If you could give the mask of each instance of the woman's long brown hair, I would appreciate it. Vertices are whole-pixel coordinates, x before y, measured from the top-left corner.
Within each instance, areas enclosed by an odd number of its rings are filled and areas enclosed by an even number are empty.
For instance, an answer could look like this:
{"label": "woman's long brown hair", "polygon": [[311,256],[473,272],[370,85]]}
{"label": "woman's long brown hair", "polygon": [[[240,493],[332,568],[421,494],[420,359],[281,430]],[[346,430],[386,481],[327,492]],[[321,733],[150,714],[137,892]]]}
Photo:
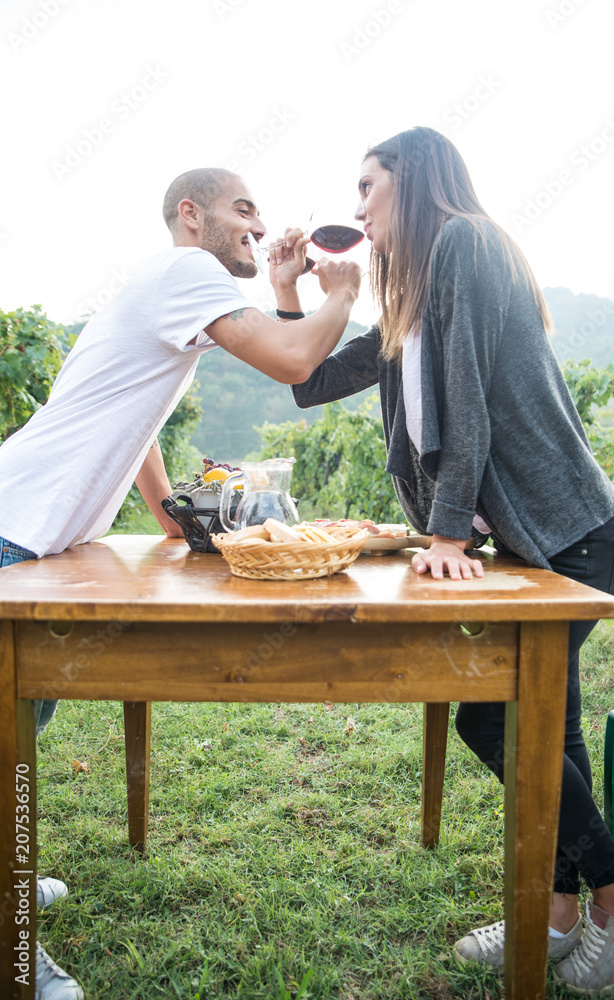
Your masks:
{"label": "woman's long brown hair", "polygon": [[497,229],[514,282],[521,274],[529,283],[546,329],[552,331],[552,323],[542,294],[523,254],[508,234],[489,217],[478,200],[466,166],[458,150],[445,136],[428,127],[416,127],[399,134],[369,149],[366,156],[375,156],[382,167],[393,174],[394,188],[389,220],[386,250],[382,255],[371,250],[370,274],[372,290],[381,308],[380,332],[384,359],[400,358],[403,343],[410,330],[419,325],[426,302],[432,248],[439,231],[447,220],[453,217],[465,217],[475,228],[476,240],[483,237],[481,221],[486,219]]}

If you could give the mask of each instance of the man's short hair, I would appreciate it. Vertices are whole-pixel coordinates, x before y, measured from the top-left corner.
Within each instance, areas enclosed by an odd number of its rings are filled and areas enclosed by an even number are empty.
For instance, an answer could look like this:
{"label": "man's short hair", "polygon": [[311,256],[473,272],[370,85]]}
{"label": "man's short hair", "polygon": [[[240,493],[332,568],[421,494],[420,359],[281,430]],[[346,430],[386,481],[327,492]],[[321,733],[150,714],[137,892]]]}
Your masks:
{"label": "man's short hair", "polygon": [[216,200],[223,192],[228,180],[237,177],[234,173],[224,168],[198,168],[179,175],[170,185],[165,195],[163,205],[163,216],[168,227],[172,233],[178,220],[178,204],[185,199],[189,199],[202,206],[207,214],[211,213]]}

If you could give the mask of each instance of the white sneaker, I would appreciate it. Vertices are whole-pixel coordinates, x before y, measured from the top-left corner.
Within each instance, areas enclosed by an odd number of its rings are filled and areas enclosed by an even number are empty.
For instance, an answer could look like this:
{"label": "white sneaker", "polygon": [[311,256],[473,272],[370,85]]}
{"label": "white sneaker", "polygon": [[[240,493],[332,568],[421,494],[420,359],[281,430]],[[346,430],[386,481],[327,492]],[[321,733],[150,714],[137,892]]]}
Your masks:
{"label": "white sneaker", "polygon": [[51,959],[38,941],[36,947],[36,983],[35,1000],[84,1000],[84,994],[79,984],[65,972],[55,963]]}
{"label": "white sneaker", "polygon": [[585,930],[580,942],[568,956],[556,966],[554,972],[556,979],[564,984],[567,989],[574,993],[589,996],[602,996],[611,995],[614,991],[614,916],[609,915],[605,928],[598,927],[593,918],[593,904],[587,900]]}
{"label": "white sneaker", "polygon": [[[497,923],[476,929],[458,941],[454,947],[454,954],[458,963],[463,965],[469,962],[476,962],[482,965],[498,969],[503,968],[504,964],[505,929],[505,920]],[[566,956],[576,947],[582,936],[582,921],[580,915],[576,923],[568,933],[561,938],[549,937],[548,952],[548,959],[560,959]]]}
{"label": "white sneaker", "polygon": [[39,908],[47,907],[53,904],[57,900],[68,895],[68,889],[65,883],[57,879],[51,877],[37,878],[36,902]]}

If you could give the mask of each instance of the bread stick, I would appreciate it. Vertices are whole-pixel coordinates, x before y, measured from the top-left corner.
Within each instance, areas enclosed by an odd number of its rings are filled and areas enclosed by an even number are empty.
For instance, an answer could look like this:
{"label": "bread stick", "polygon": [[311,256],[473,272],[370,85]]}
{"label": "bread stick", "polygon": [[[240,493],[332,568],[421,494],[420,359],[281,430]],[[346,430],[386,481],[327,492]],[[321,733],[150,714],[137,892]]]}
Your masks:
{"label": "bread stick", "polygon": [[301,534],[294,528],[272,518],[267,518],[262,526],[268,532],[272,541],[281,542],[299,542],[303,540]]}

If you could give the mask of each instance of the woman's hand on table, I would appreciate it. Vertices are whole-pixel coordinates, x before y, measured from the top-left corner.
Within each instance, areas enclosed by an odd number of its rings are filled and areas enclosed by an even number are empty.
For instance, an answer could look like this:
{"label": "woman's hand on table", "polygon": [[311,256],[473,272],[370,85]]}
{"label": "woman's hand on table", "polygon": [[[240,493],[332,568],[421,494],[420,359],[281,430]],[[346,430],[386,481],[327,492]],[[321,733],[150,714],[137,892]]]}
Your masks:
{"label": "woman's hand on table", "polygon": [[469,558],[464,551],[467,541],[454,539],[437,535],[433,535],[430,548],[415,554],[412,559],[412,568],[419,574],[425,574],[430,570],[433,579],[443,579],[446,571],[452,580],[469,580],[474,576],[480,578],[484,576],[482,561]]}

